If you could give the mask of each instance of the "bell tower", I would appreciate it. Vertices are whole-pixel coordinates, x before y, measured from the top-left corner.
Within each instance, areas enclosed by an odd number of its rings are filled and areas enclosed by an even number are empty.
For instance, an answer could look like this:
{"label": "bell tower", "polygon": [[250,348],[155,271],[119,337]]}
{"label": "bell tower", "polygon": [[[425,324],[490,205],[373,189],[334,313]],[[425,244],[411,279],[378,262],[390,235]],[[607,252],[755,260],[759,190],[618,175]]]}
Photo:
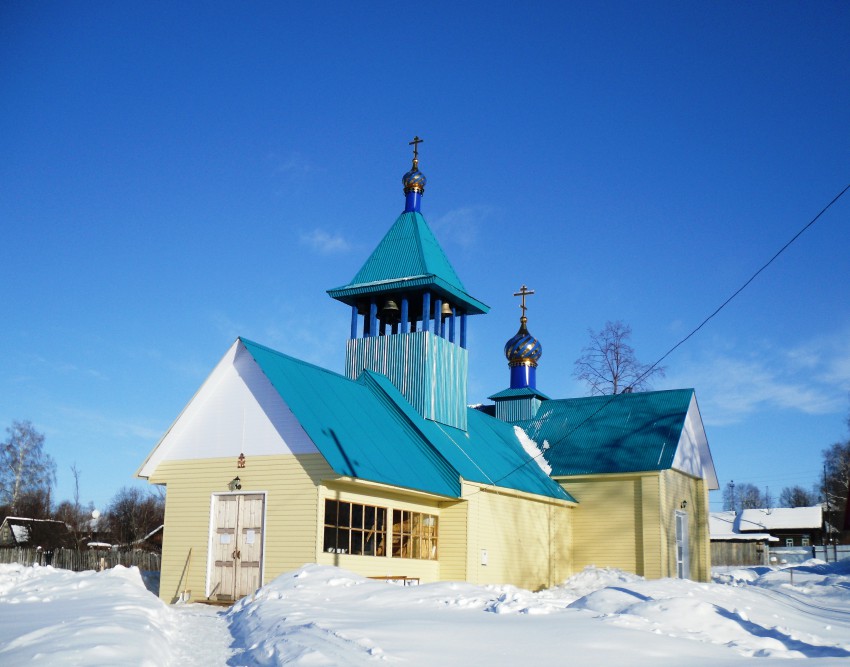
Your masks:
{"label": "bell tower", "polygon": [[421,213],[421,203],[425,191],[426,177],[419,169],[419,145],[424,140],[416,136],[410,143],[413,147],[412,168],[402,176],[405,208],[350,283],[327,291],[331,297],[351,307],[351,334],[347,344],[345,370],[347,377],[354,379],[365,369],[386,375],[415,409],[425,418],[466,431],[468,359],[467,344],[468,316],[488,313],[489,307],[468,294]]}

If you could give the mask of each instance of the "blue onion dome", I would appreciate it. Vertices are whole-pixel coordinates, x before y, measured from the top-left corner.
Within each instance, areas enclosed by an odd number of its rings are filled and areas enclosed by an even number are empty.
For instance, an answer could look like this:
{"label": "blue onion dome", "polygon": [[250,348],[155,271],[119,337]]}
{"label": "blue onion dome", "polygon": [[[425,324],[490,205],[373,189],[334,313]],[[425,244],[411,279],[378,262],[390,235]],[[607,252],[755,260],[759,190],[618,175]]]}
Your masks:
{"label": "blue onion dome", "polygon": [[529,365],[533,367],[537,367],[537,362],[542,355],[542,346],[539,341],[530,334],[526,327],[527,319],[524,315],[521,319],[521,325],[519,331],[505,344],[504,353],[509,362],[509,366]]}
{"label": "blue onion dome", "polygon": [[404,193],[416,192],[423,194],[425,189],[426,181],[426,177],[418,168],[418,159],[414,158],[412,168],[411,170],[404,174],[402,181],[404,188]]}

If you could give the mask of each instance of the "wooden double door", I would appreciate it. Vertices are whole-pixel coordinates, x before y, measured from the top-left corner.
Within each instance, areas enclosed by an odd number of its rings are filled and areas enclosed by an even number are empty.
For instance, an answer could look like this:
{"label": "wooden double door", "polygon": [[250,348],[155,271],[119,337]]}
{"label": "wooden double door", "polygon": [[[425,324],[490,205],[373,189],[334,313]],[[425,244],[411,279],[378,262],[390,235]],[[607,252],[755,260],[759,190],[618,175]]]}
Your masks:
{"label": "wooden double door", "polygon": [[213,496],[213,522],[211,551],[213,558],[213,571],[209,597],[216,600],[229,601],[238,599],[254,591],[261,583],[264,528],[263,523],[265,494],[247,493]]}

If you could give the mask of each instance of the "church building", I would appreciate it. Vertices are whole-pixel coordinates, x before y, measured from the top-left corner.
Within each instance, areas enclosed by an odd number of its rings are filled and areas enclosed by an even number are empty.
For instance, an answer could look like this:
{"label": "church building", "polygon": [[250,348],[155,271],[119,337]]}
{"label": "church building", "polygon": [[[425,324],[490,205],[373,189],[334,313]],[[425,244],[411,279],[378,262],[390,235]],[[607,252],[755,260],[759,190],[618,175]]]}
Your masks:
{"label": "church building", "polygon": [[471,409],[467,404],[469,318],[487,313],[488,306],[468,294],[420,212],[427,179],[418,167],[418,138],[414,139],[413,167],[402,177],[406,207],[352,280],[327,294],[349,307],[351,324],[343,375],[238,337],[141,466],[136,475],[167,487],[160,596],[167,601],[192,599],[235,600],[284,572],[310,562],[337,565],[366,576],[417,581],[461,580],[476,583],[509,583],[532,590],[555,585],[586,565],[617,566],[651,577],[676,576],[708,580],[707,490],[718,485],[693,390],[554,400],[536,389],[535,371],[543,348],[527,331],[524,287],[520,330],[506,345],[511,387],[492,396],[494,405]]}

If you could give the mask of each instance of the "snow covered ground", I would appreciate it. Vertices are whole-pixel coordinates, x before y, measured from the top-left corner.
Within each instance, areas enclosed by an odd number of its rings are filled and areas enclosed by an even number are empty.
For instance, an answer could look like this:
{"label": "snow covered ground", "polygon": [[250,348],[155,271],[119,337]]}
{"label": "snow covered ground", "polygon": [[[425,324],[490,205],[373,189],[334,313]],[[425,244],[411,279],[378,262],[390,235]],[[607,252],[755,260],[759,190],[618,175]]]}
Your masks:
{"label": "snow covered ground", "polygon": [[460,582],[406,587],[367,579],[337,568],[309,565],[280,577],[228,610],[197,604],[166,606],[147,591],[138,570],[119,567],[102,573],[75,573],[47,568],[0,565],[0,665],[166,666],[267,665],[485,665],[493,667],[535,664],[612,665],[734,665],[755,660],[759,664],[787,664],[786,659],[817,658],[817,666],[850,665],[850,561],[829,565],[812,560],[805,565],[790,569],[746,568],[716,572],[714,584],[669,579],[650,581],[616,570],[589,568],[556,588],[534,593],[508,586],[476,586]]}

